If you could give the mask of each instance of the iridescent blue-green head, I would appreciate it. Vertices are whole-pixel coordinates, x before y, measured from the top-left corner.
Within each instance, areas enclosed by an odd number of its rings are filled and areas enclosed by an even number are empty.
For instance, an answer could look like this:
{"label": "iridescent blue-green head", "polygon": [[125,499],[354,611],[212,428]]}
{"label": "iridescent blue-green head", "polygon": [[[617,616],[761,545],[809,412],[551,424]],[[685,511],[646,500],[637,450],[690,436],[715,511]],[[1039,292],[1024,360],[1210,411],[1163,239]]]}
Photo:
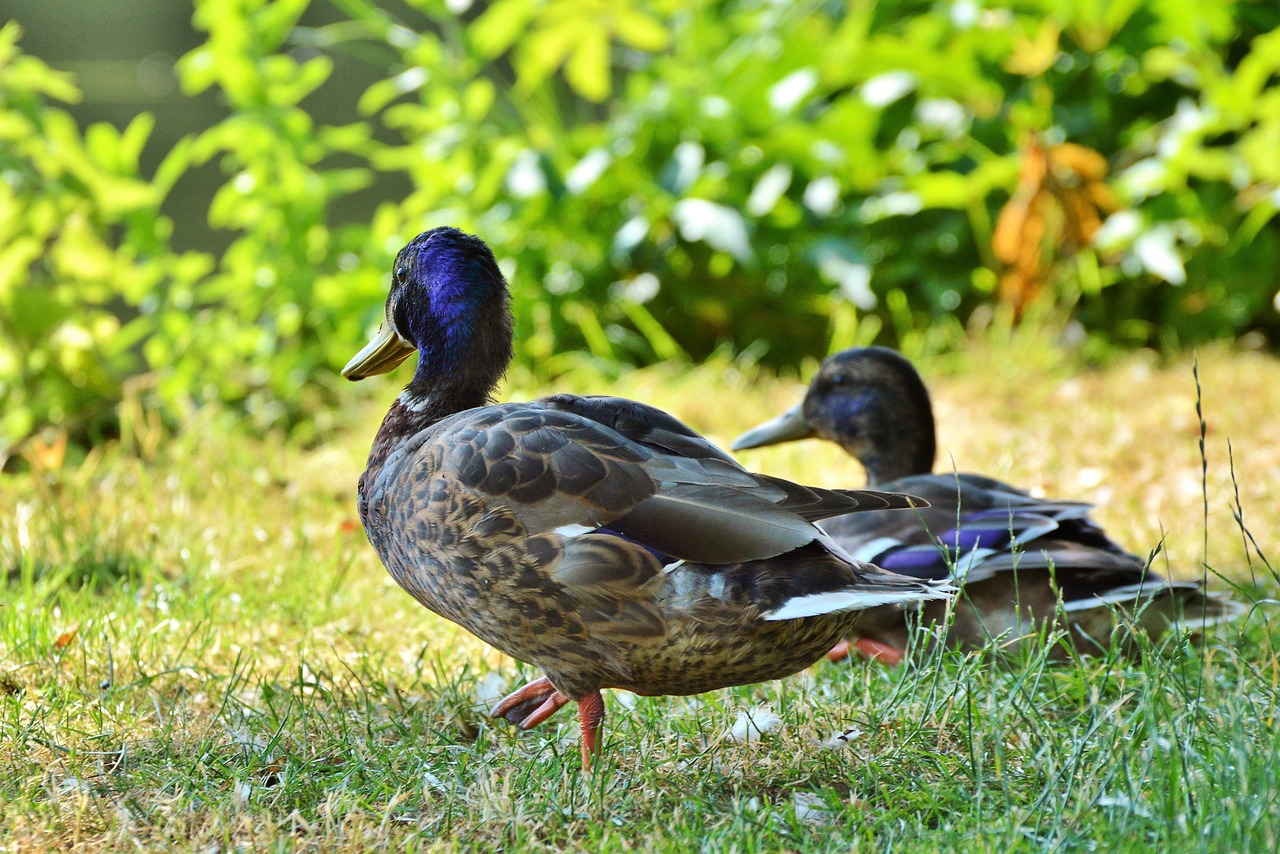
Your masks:
{"label": "iridescent blue-green head", "polygon": [[936,449],[935,426],[928,392],[912,364],[894,350],[877,347],[847,349],[826,359],[811,382],[803,402],[782,415],[739,436],[732,445],[734,451],[813,437],[835,441],[864,465],[871,486],[909,475],[926,473],[932,470]]}
{"label": "iridescent blue-green head", "polygon": [[511,361],[513,333],[508,287],[489,248],[481,239],[450,227],[440,227],[419,234],[398,253],[393,266],[393,277],[383,321],[376,335],[344,368],[341,375],[353,381],[391,371],[416,350],[419,354],[418,366],[407,390],[411,397],[430,398],[445,393],[458,399],[457,406],[484,404]]}

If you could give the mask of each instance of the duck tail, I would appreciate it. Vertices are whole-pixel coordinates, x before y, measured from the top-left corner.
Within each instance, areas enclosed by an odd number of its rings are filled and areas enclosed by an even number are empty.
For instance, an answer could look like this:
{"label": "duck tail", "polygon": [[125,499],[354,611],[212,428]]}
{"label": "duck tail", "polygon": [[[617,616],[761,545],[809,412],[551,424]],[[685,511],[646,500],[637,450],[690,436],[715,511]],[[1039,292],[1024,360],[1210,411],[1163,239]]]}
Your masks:
{"label": "duck tail", "polygon": [[1188,630],[1197,635],[1206,627],[1235,618],[1244,613],[1247,607],[1241,602],[1223,593],[1207,590],[1198,582],[1148,581],[1116,588],[1085,599],[1064,603],[1063,608],[1072,623],[1083,625],[1089,621],[1089,614],[1117,610],[1133,621],[1134,626],[1155,638],[1167,632]]}
{"label": "duck tail", "polygon": [[796,619],[846,611],[858,611],[884,605],[909,605],[928,600],[950,599],[958,590],[946,581],[917,579],[882,570],[870,564],[859,563],[857,583],[839,589],[792,597],[763,616],[768,621]]}

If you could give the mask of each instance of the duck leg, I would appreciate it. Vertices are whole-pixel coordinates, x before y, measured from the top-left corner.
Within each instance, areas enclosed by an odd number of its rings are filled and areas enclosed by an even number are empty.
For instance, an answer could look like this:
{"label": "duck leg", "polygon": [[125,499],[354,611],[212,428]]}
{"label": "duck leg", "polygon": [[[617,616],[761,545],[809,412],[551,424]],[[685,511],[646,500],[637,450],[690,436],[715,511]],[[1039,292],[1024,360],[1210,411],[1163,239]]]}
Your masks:
{"label": "duck leg", "polygon": [[864,637],[856,639],[852,644],[848,639],[842,639],[828,652],[827,656],[830,661],[836,662],[846,659],[855,648],[863,657],[871,661],[877,661],[889,666],[899,665],[904,660],[904,651],[883,642]]}
{"label": "duck leg", "polygon": [[828,660],[832,662],[839,662],[848,658],[851,652],[851,646],[848,639],[840,639],[827,654]]}
{"label": "duck leg", "polygon": [[[543,722],[570,700],[554,688],[545,675],[521,687],[504,698],[493,710],[492,716],[504,718],[524,729],[529,729]],[[604,702],[600,691],[596,690],[578,700],[578,715],[580,727],[583,768],[590,768],[594,756],[600,752],[599,732],[605,716]]]}
{"label": "duck leg", "polygon": [[524,729],[529,729],[543,722],[561,707],[568,703],[569,699],[555,689],[546,676],[542,676],[505,697],[492,712],[492,717],[502,717]]}
{"label": "duck leg", "polygon": [[583,767],[589,770],[594,756],[600,753],[602,748],[599,738],[599,732],[605,716],[605,709],[602,695],[598,690],[578,699],[578,715],[581,733],[581,747]]}

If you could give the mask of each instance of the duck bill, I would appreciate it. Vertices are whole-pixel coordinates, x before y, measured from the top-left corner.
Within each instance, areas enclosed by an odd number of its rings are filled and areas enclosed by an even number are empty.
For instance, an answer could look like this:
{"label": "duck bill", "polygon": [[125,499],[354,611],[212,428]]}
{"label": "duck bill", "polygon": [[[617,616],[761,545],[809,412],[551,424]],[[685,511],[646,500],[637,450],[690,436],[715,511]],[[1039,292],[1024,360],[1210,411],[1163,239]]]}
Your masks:
{"label": "duck bill", "polygon": [[342,376],[354,382],[375,375],[390,372],[415,351],[415,347],[384,322],[370,342],[355,355],[342,370]]}
{"label": "duck bill", "polygon": [[740,435],[732,442],[731,449],[737,451],[814,437],[814,433],[804,418],[802,404],[797,404],[783,414]]}

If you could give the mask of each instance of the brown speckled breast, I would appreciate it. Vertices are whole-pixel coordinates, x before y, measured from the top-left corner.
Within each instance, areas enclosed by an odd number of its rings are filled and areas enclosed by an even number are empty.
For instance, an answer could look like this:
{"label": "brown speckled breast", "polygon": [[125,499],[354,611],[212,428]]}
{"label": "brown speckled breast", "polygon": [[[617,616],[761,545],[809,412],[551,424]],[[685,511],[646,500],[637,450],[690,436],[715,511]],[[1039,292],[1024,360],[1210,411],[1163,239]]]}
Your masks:
{"label": "brown speckled breast", "polygon": [[[432,426],[387,455],[387,466],[366,476],[361,503],[368,536],[393,577],[423,605],[504,652],[542,668],[560,691],[574,698],[608,685],[646,694],[687,694],[782,677],[812,664],[849,630],[858,615],[846,613],[775,622],[760,617],[794,593],[796,579],[812,575],[856,583],[853,568],[814,545],[798,551],[783,565],[767,560],[713,567],[683,563],[667,571],[653,551],[623,538],[604,534],[569,537],[550,532],[532,533],[521,519],[547,490],[586,500],[610,480],[635,480],[636,472],[615,470],[629,461],[608,449],[591,448],[597,471],[560,479],[554,465],[525,470],[491,464],[510,461],[510,447],[464,441],[469,432],[456,421],[501,418],[501,407],[490,407],[487,416],[465,413]],[[557,434],[540,437],[547,449],[574,447]],[[511,496],[519,489],[533,501],[522,503]],[[630,482],[629,490],[643,495],[645,486]]]}

